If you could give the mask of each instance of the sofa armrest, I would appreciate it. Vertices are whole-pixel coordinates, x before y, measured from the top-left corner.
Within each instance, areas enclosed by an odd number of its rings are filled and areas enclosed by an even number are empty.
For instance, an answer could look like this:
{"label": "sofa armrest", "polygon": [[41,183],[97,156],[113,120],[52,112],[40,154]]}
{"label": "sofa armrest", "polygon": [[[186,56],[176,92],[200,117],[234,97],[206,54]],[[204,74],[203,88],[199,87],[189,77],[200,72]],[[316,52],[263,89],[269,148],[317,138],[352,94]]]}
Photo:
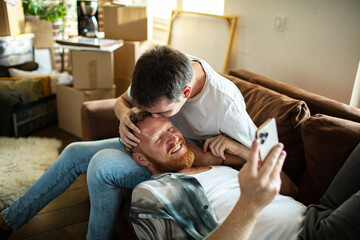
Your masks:
{"label": "sofa armrest", "polygon": [[83,140],[97,140],[120,136],[119,135],[119,121],[116,117],[114,111],[114,105],[116,100],[115,98],[109,99],[90,101],[84,102],[82,106],[81,113],[82,132]]}

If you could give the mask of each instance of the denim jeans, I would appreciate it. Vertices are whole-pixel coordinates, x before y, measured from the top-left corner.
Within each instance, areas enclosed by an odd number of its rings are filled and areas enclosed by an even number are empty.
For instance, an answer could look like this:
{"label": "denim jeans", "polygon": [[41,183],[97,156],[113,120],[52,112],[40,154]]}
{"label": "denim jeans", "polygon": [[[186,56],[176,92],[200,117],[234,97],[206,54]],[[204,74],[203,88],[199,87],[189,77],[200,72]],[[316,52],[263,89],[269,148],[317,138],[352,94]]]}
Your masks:
{"label": "denim jeans", "polygon": [[111,239],[113,234],[115,221],[118,208],[121,200],[120,191],[120,187],[133,188],[139,183],[151,177],[151,174],[148,169],[134,162],[129,153],[125,151],[123,146],[118,137],[109,139],[85,142],[74,142],[67,146],[56,161],[52,165],[22,196],[6,209],[2,213],[4,220],[13,228],[18,229],[29,220],[52,200],[66,190],[76,179],[81,174],[87,172],[87,182],[89,189],[91,206],[89,223],[87,237],[88,240],[97,239]]}

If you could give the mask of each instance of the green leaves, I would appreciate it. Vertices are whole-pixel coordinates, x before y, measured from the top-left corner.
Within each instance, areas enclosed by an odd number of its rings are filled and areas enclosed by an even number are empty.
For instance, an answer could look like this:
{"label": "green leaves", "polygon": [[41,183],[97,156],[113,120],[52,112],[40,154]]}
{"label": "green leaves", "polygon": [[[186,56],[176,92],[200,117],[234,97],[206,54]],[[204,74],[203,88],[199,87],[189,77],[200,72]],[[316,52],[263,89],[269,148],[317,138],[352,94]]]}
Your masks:
{"label": "green leaves", "polygon": [[25,16],[26,15],[39,16],[40,19],[44,19],[52,23],[59,19],[64,19],[67,13],[66,11],[66,7],[63,2],[62,2],[55,4],[54,1],[34,0],[23,0],[22,2]]}

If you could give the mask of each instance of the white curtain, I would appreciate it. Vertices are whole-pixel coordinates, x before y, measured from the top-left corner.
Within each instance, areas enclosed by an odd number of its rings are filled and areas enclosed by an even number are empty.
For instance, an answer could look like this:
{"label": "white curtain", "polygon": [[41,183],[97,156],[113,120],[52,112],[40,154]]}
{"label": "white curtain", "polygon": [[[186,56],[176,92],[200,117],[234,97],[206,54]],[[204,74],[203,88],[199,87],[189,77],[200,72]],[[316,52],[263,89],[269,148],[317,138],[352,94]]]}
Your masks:
{"label": "white curtain", "polygon": [[360,60],[359,63],[357,73],[355,79],[354,85],[350,102],[350,105],[354,107],[360,108]]}

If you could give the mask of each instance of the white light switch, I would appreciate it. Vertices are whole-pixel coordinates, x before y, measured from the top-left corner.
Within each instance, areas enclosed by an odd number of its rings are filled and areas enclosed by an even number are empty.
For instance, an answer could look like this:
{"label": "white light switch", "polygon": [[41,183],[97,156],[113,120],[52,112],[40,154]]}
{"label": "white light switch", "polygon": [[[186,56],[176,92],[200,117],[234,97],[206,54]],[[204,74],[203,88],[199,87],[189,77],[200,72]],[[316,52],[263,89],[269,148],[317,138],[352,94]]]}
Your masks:
{"label": "white light switch", "polygon": [[285,16],[281,16],[277,15],[276,17],[275,15],[274,26],[277,31],[284,31],[285,27],[286,16],[285,18]]}

